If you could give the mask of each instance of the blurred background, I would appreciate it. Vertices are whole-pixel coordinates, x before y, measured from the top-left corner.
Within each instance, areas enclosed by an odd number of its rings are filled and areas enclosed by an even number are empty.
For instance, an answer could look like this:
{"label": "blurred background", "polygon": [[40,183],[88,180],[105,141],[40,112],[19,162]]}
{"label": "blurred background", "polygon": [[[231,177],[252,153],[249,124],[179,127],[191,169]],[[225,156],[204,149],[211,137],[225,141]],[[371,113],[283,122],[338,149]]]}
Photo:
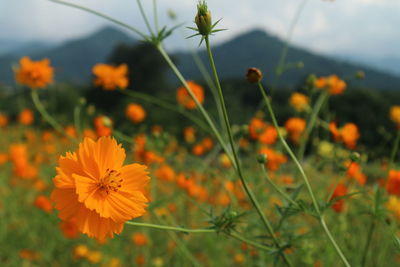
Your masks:
{"label": "blurred background", "polygon": [[[341,122],[356,122],[362,132],[361,145],[373,147],[381,146],[382,139],[389,138],[392,127],[387,115],[389,106],[400,103],[400,32],[397,28],[400,23],[400,1],[386,0],[308,0],[267,1],[263,0],[209,0],[208,4],[215,21],[221,17],[220,27],[228,30],[216,34],[212,39],[216,61],[234,123],[246,123],[258,108],[259,98],[256,90],[244,81],[244,74],[249,67],[258,67],[265,73],[264,81],[268,88],[274,88],[275,105],[281,121],[285,121],[291,114],[290,106],[286,105],[288,96],[294,91],[301,91],[308,76],[313,73],[318,76],[336,74],[345,79],[349,86],[345,95],[339,99],[333,97],[330,101],[336,111],[331,119]],[[91,85],[93,65],[98,63],[129,64],[130,89],[154,94],[174,100],[174,91],[179,84],[158,53],[149,45],[139,41],[139,37],[103,19],[84,12],[44,0],[0,1],[0,84],[4,95],[15,94],[24,95],[24,89],[16,90],[12,66],[16,65],[22,56],[29,56],[34,59],[49,58],[56,71],[57,95],[64,102],[54,107],[61,114],[68,110],[71,104],[76,103],[78,97],[84,96],[101,111],[122,121],[123,113],[116,113],[118,105],[125,105],[123,97],[98,90]],[[185,27],[193,25],[197,0],[158,0],[159,24],[170,27],[183,23],[164,43],[186,78],[206,85],[206,78],[199,69],[199,61],[207,62],[203,48],[198,46],[199,38],[184,39],[193,33]],[[145,26],[135,2],[126,0],[85,0],[71,2],[91,8],[116,18],[146,32]],[[160,114],[150,114],[150,123],[165,123],[177,131],[183,126],[169,122],[177,121],[177,117]],[[152,1],[145,1],[144,6],[147,13],[153,19]],[[5,97],[1,104],[10,111],[18,112]],[[287,47],[287,54],[283,65],[284,71],[280,77],[278,67]],[[206,96],[206,105],[211,111],[215,105]],[[378,130],[374,125],[381,125]]]}

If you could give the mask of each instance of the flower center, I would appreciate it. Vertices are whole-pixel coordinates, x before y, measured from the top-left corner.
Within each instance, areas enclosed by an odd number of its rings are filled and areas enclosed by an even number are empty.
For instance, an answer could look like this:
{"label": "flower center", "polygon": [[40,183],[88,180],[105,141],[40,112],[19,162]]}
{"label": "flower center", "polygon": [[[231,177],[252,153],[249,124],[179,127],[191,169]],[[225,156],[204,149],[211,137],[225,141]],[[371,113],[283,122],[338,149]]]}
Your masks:
{"label": "flower center", "polygon": [[111,170],[108,168],[104,177],[100,179],[100,181],[98,185],[100,189],[108,195],[112,191],[117,192],[121,186],[123,181],[124,180],[120,178],[121,173],[115,170]]}

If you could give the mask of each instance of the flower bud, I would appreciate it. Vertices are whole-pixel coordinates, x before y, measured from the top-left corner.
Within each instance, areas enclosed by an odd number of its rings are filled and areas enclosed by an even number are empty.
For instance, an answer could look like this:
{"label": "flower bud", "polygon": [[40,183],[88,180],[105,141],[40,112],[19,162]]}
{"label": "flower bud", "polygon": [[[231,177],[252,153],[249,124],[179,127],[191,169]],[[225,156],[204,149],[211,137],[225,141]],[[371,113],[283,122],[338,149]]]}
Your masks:
{"label": "flower bud", "polygon": [[251,83],[257,83],[261,81],[263,76],[261,71],[257,68],[252,67],[254,68],[249,68],[246,75],[246,79]]}
{"label": "flower bud", "polygon": [[103,118],[103,122],[104,126],[111,128],[113,123],[112,122],[112,121],[109,117],[105,116]]}
{"label": "flower bud", "polygon": [[265,164],[267,161],[267,155],[265,154],[261,154],[257,155],[257,160],[259,164]]}
{"label": "flower bud", "polygon": [[352,152],[350,156],[351,161],[359,163],[358,162],[360,161],[361,155],[357,152]]}
{"label": "flower bud", "polygon": [[356,79],[357,79],[361,80],[365,78],[365,72],[360,70],[361,71],[357,71],[355,75]]}
{"label": "flower bud", "polygon": [[87,102],[86,99],[87,98],[81,97],[79,99],[79,104],[83,106],[86,105]]}
{"label": "flower bud", "polygon": [[195,18],[195,22],[197,26],[199,32],[202,36],[206,36],[210,34],[211,34],[212,28],[212,20],[211,13],[208,9],[207,5],[205,1],[200,1],[198,5],[197,6],[197,14]]}

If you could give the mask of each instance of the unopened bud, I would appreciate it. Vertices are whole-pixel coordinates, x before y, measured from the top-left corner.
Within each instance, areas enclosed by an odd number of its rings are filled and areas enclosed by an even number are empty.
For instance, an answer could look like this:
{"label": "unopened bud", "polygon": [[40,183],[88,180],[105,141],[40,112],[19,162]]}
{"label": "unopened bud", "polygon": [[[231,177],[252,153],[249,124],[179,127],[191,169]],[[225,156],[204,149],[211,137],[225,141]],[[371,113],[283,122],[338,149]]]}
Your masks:
{"label": "unopened bud", "polygon": [[197,26],[199,33],[203,36],[207,36],[211,34],[212,28],[212,20],[211,13],[208,9],[206,2],[204,0],[199,2],[197,6],[197,14],[195,18],[195,22]]}
{"label": "unopened bud", "polygon": [[96,109],[94,105],[90,105],[87,107],[87,111],[88,115],[92,116],[96,111]]}
{"label": "unopened bud", "polygon": [[257,68],[256,68],[252,67],[254,68],[249,68],[246,75],[246,79],[251,83],[257,83],[261,81],[263,77],[263,75],[261,71]]}
{"label": "unopened bud", "polygon": [[265,154],[259,154],[258,156],[257,154],[257,159],[258,163],[263,164],[265,164],[267,161],[267,155]]}
{"label": "unopened bud", "polygon": [[357,152],[352,152],[350,156],[351,161],[355,162],[359,162],[360,161],[361,155]]}
{"label": "unopened bud", "polygon": [[85,105],[87,101],[86,102],[86,98],[82,97],[80,97],[79,100],[79,104],[83,106]]}
{"label": "unopened bud", "polygon": [[112,121],[109,117],[105,116],[103,118],[103,125],[110,128],[112,127]]}

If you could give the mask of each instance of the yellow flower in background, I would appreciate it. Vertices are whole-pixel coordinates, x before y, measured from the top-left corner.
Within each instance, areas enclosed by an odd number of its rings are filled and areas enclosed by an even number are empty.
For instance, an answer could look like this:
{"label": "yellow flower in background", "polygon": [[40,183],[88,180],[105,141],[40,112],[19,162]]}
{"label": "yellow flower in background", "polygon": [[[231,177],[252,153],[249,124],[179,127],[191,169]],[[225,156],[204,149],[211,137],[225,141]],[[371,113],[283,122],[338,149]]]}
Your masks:
{"label": "yellow flower in background", "polygon": [[400,126],[400,106],[392,106],[390,109],[390,119],[395,123],[396,123],[397,126]]}
{"label": "yellow flower in background", "polygon": [[129,82],[127,76],[128,72],[128,68],[126,64],[122,64],[118,66],[114,66],[105,64],[97,64],[93,67],[92,71],[95,76],[94,84],[101,87],[105,90],[126,89]]}
{"label": "yellow flower in background", "polygon": [[398,219],[400,219],[400,199],[396,196],[392,196],[394,195],[390,196],[389,197],[389,198],[385,205],[388,210],[393,213],[394,216]]}
{"label": "yellow flower in background", "polygon": [[18,83],[25,85],[33,89],[43,88],[47,86],[53,82],[53,76],[54,70],[50,65],[50,61],[47,59],[43,59],[39,61],[33,61],[28,57],[24,57],[20,59],[19,66],[15,73],[15,78]]}
{"label": "yellow flower in background", "polygon": [[295,93],[292,94],[289,100],[290,105],[297,111],[301,112],[302,111],[306,110],[309,104],[309,97],[303,94],[295,92]]}

